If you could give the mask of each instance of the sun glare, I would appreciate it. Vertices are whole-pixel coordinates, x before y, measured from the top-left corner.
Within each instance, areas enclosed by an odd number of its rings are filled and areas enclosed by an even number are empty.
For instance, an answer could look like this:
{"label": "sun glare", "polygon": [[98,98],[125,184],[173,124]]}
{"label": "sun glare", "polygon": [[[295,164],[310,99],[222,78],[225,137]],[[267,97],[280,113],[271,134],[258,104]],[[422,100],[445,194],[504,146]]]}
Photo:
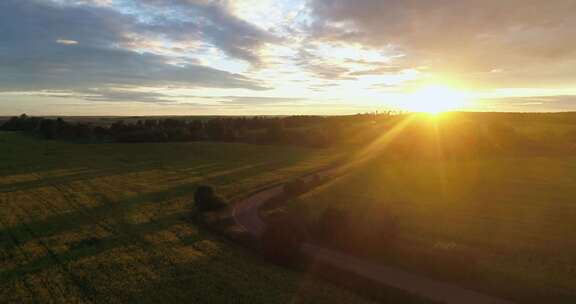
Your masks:
{"label": "sun glare", "polygon": [[420,112],[434,114],[461,109],[469,103],[469,94],[444,85],[430,85],[421,88],[414,92],[409,94],[408,95],[403,106],[405,110],[413,112]]}

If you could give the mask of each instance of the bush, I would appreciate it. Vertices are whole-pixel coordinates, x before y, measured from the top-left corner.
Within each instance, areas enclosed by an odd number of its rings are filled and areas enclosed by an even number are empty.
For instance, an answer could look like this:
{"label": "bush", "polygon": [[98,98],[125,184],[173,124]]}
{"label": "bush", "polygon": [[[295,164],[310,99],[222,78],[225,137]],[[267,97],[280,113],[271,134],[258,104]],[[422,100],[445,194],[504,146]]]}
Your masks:
{"label": "bush", "polygon": [[315,187],[321,185],[323,181],[323,178],[317,173],[312,176],[310,181],[309,184],[310,187]]}
{"label": "bush", "polygon": [[167,137],[166,133],[160,130],[152,130],[143,129],[141,130],[132,130],[111,132],[116,142],[134,143],[145,142],[163,142],[167,141]]}
{"label": "bush", "polygon": [[399,232],[398,218],[390,211],[386,209],[382,211],[375,214],[373,219],[370,220],[371,225],[365,229],[369,231],[373,242],[386,246],[391,244],[396,238]]}
{"label": "bush", "polygon": [[298,261],[300,257],[300,250],[302,245],[308,238],[308,233],[306,230],[306,225],[295,217],[285,212],[280,212],[270,217],[268,221],[266,229],[261,238],[261,247],[263,255],[274,262],[282,264],[292,264]]}
{"label": "bush", "polygon": [[307,186],[305,182],[301,179],[297,179],[292,181],[288,182],[284,185],[284,194],[290,197],[298,196],[299,195],[307,191]]}
{"label": "bush", "polygon": [[214,211],[223,208],[226,204],[223,199],[222,199],[216,195],[212,187],[202,185],[197,188],[195,192],[194,197],[195,205],[198,211],[203,212]]}
{"label": "bush", "polygon": [[392,213],[387,210],[370,210],[365,213],[352,216],[349,211],[344,210],[334,207],[329,208],[321,215],[315,228],[314,235],[318,240],[328,246],[353,253],[358,254],[366,254],[384,249],[391,245],[398,234],[398,222],[396,217]]}
{"label": "bush", "polygon": [[349,215],[342,209],[332,207],[325,210],[319,220],[315,233],[316,237],[322,242],[328,245],[333,245],[338,247],[345,243],[345,234],[350,231],[351,225],[351,220]]}

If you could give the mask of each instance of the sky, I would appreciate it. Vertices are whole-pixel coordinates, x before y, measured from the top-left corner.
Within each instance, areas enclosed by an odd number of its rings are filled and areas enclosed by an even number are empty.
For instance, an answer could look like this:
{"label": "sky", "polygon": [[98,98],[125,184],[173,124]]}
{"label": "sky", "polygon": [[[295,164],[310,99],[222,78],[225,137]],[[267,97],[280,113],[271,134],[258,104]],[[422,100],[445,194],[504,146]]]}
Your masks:
{"label": "sky", "polygon": [[27,113],[31,115],[187,115],[350,114],[364,112],[411,109],[410,103],[434,103],[436,99],[457,99],[457,109],[477,111],[576,111],[576,0],[495,0],[473,1],[451,0],[85,0],[0,0],[0,116]]}

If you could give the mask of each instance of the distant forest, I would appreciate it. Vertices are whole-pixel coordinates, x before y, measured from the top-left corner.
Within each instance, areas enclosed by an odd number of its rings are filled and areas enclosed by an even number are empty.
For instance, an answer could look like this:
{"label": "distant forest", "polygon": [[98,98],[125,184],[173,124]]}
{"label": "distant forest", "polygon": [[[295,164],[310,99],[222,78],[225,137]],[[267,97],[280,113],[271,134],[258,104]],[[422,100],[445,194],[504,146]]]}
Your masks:
{"label": "distant forest", "polygon": [[79,122],[70,122],[60,118],[52,118],[34,117],[24,114],[10,118],[0,125],[0,130],[7,131],[21,131],[50,140],[63,140],[79,142],[119,142],[123,143],[154,142],[218,141],[229,142],[264,143],[280,143],[312,147],[329,147],[341,138],[344,126],[353,122],[357,123],[362,122],[368,123],[384,116],[392,116],[391,112],[383,114],[360,114],[349,116],[333,116],[329,117],[317,116],[259,117],[215,117],[207,119],[195,118],[163,118],[159,119],[147,118],[128,123],[123,120],[118,120],[108,125],[102,125]]}
{"label": "distant forest", "polygon": [[389,155],[427,157],[438,157],[439,152],[445,157],[457,157],[484,154],[530,154],[549,155],[553,153],[574,153],[576,149],[576,113],[470,113],[464,112],[448,113],[438,117],[415,114],[386,112],[338,116],[310,116],[210,117],[182,117],[107,119],[105,124],[95,118],[91,121],[70,119],[33,117],[24,114],[10,118],[0,123],[0,131],[18,131],[49,140],[63,140],[81,143],[105,143],[176,142],[199,141],[236,142],[259,144],[280,144],[316,148],[325,148],[335,146],[361,147],[373,143],[387,148]]}

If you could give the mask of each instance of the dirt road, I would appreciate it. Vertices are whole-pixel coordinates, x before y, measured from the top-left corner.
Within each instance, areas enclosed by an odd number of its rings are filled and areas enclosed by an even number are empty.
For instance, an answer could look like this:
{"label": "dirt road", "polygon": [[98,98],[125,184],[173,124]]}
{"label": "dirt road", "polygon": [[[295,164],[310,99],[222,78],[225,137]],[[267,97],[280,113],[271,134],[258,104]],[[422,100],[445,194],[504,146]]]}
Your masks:
{"label": "dirt road", "polygon": [[[447,283],[431,279],[399,269],[363,260],[347,254],[308,243],[302,246],[302,253],[318,261],[372,280],[378,283],[407,291],[418,296],[442,303],[475,304],[509,304],[513,302],[482,294]],[[233,210],[233,216],[236,223],[255,237],[260,237],[264,231],[265,224],[259,215],[259,209],[267,202],[283,193],[283,185],[278,185],[258,192],[236,203]],[[333,169],[315,173],[324,178],[338,174],[338,170]],[[308,175],[304,180],[311,180],[314,175]]]}

